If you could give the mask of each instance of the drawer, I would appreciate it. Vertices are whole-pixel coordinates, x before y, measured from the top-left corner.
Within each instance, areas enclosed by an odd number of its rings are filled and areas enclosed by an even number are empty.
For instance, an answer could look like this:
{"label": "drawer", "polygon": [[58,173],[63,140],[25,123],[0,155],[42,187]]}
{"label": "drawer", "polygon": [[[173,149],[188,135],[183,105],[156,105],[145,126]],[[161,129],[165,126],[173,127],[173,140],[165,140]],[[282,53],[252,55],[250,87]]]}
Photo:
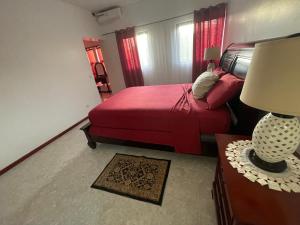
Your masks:
{"label": "drawer", "polygon": [[228,200],[228,194],[226,188],[226,182],[223,176],[223,171],[221,165],[220,167],[220,172],[218,178],[219,176],[219,181],[221,189],[221,193],[223,197],[226,211],[227,216],[228,214],[228,218],[230,221],[233,217],[233,214],[230,206],[230,202]]}
{"label": "drawer", "polygon": [[218,165],[215,176],[215,180],[213,184],[213,193],[217,211],[218,221],[220,225],[231,225],[232,223],[232,217],[229,210],[226,194],[225,190],[224,185],[223,177],[221,173],[220,167]]}
{"label": "drawer", "polygon": [[213,196],[215,204],[216,213],[218,222],[218,225],[224,225],[224,216],[223,216],[219,201],[220,197],[220,196],[217,189],[217,185],[214,181],[213,186],[213,188],[212,193],[213,191]]}

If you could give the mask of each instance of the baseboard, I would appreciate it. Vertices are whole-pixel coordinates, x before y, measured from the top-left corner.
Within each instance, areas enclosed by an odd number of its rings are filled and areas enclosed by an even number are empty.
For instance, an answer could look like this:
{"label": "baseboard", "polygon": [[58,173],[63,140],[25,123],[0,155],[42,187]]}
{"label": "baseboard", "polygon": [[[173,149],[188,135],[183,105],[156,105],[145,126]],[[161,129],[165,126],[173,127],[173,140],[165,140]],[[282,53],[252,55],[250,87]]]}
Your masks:
{"label": "baseboard", "polygon": [[89,117],[86,117],[81,120],[67,129],[57,135],[41,145],[31,151],[17,160],[12,163],[6,167],[4,169],[0,170],[0,176],[20,163],[31,156],[45,147],[72,129],[87,119]]}

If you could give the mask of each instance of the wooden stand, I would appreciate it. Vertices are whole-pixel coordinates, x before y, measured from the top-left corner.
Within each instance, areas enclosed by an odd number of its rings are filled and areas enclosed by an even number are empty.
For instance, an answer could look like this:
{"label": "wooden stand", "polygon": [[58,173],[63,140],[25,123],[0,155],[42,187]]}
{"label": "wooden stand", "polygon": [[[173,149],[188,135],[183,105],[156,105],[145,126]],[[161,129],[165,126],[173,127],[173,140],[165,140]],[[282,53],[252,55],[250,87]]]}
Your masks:
{"label": "wooden stand", "polygon": [[218,146],[219,160],[216,171],[212,192],[215,203],[218,220],[218,225],[299,225],[300,223],[300,193],[295,193],[281,192],[269,189],[269,188],[250,181],[237,172],[229,163],[225,155],[225,151],[228,144],[234,141],[241,140],[250,139],[250,137],[233,135],[225,135],[217,134],[216,138]]}

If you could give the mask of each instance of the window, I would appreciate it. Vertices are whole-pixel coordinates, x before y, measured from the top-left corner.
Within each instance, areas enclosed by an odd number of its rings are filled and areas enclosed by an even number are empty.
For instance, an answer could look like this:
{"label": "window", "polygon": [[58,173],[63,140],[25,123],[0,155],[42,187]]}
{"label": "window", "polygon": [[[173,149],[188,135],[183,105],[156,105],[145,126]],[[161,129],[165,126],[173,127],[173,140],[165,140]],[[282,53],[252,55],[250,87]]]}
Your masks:
{"label": "window", "polygon": [[192,15],[188,15],[188,16],[152,24],[137,28],[136,31],[136,38],[139,56],[144,79],[146,85],[166,84],[173,83],[184,83],[191,82],[193,51],[193,32],[194,28]]}
{"label": "window", "polygon": [[193,51],[193,36],[194,26],[193,22],[186,22],[177,25],[177,32],[178,48],[178,52],[179,62],[185,64],[189,63],[188,64],[192,63]]}
{"label": "window", "polygon": [[144,70],[149,68],[150,64],[149,46],[148,39],[148,34],[145,32],[141,32],[136,35],[137,44],[139,56],[140,61],[141,65],[141,68]]}

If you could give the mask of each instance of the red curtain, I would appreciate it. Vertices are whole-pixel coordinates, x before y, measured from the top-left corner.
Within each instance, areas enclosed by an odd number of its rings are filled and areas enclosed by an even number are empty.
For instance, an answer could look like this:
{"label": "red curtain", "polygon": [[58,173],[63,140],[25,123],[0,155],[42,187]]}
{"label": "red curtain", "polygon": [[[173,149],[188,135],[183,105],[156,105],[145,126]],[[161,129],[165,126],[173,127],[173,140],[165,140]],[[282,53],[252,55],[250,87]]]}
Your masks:
{"label": "red curtain", "polygon": [[99,62],[103,63],[104,62],[103,57],[103,56],[102,52],[100,48],[96,48],[96,51],[98,56]]}
{"label": "red curtain", "polygon": [[96,77],[96,72],[94,66],[97,61],[96,58],[95,54],[93,49],[88,50],[87,51],[86,50],[87,54],[91,67],[91,69],[93,73],[94,77]]}
{"label": "red curtain", "polygon": [[90,63],[95,63],[97,61],[95,56],[94,51],[93,49],[89,49],[88,51],[87,49],[88,60],[89,58]]}
{"label": "red curtain", "polygon": [[136,40],[135,37],[135,31],[133,27],[129,28],[118,31],[116,31],[116,37],[120,58],[126,87],[139,86],[143,86],[144,82],[141,68],[139,58]]}
{"label": "red curtain", "polygon": [[226,3],[222,3],[215,6],[194,11],[194,26],[193,49],[193,72],[192,77],[194,82],[200,74],[206,70],[208,62],[203,60],[204,56],[204,50],[209,47],[217,47],[221,48],[223,37],[223,33],[226,11]]}

